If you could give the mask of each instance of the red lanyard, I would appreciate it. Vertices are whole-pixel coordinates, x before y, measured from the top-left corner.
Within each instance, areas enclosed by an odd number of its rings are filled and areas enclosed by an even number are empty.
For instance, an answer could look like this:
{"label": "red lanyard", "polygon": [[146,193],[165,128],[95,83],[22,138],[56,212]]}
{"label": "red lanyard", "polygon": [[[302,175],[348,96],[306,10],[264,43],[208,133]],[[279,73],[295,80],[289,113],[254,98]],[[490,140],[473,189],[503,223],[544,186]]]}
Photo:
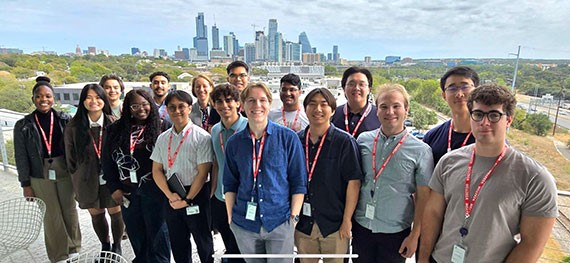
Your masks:
{"label": "red lanyard", "polygon": [[464,198],[465,208],[465,219],[469,218],[472,211],[474,205],[478,197],[483,186],[491,175],[495,169],[502,160],[507,150],[507,146],[504,147],[494,164],[491,168],[483,178],[479,184],[475,192],[471,201],[469,200],[470,192],[470,185],[472,173],[473,166],[475,158],[475,146],[473,149],[470,161],[468,165],[468,170],[467,175],[465,181],[465,194]]}
{"label": "red lanyard", "polygon": [[[222,151],[222,153],[225,153],[224,143],[223,139],[222,132],[219,133],[219,138]],[[236,129],[232,135],[234,135],[237,131]]]}
{"label": "red lanyard", "polygon": [[49,141],[47,138],[45,132],[40,124],[39,120],[38,119],[37,114],[34,114],[34,115],[37,125],[39,128],[42,135],[42,137],[46,146],[47,151],[48,153],[48,155],[51,159],[52,145],[53,134],[54,118],[54,114],[52,110],[50,120]]}
{"label": "red lanyard", "polygon": [[[368,115],[369,114],[371,110],[371,106],[369,102],[368,105],[364,113],[360,118],[352,133],[353,138],[354,137],[363,121]],[[348,133],[350,133],[349,129],[348,120],[348,103],[344,105],[343,112],[344,112],[345,128]]]}
{"label": "red lanyard", "polygon": [[97,145],[94,137],[91,133],[91,130],[89,133],[92,139],[92,143],[97,156],[100,160],[101,157],[102,143],[103,127],[99,126],[100,129],[98,141],[98,147]]}
{"label": "red lanyard", "polygon": [[264,131],[260,144],[259,153],[256,154],[256,150],[255,135],[254,133],[250,131],[250,136],[251,134],[253,148],[252,155],[252,166],[253,172],[254,186],[255,188],[255,184],[257,176],[259,172],[259,169],[263,152],[264,145],[266,136],[266,131]]}
{"label": "red lanyard", "polygon": [[167,154],[168,160],[168,169],[170,170],[172,167],[176,159],[179,152],[180,148],[184,142],[190,131],[191,131],[192,127],[191,127],[186,131],[178,145],[173,155],[171,155],[171,147],[172,139],[174,131],[174,126],[171,131],[168,146],[168,156]]}
{"label": "red lanyard", "polygon": [[320,142],[315,156],[311,167],[309,167],[309,144],[310,132],[308,129],[307,132],[305,142],[305,156],[306,166],[308,171],[308,179],[309,183],[311,181],[314,170],[323,145],[330,127],[325,131],[325,132]]}
{"label": "red lanyard", "polygon": [[394,148],[388,157],[384,162],[378,172],[376,170],[376,157],[378,138],[379,138],[381,129],[379,129],[375,138],[374,141],[372,152],[372,159],[373,157],[372,164],[373,172],[375,173],[374,182],[376,182],[376,181],[383,171],[391,159],[400,148],[408,134],[406,131],[403,136],[398,143]]}
{"label": "red lanyard", "polygon": [[282,108],[282,117],[284,126],[289,127],[289,128],[294,129],[296,123],[298,119],[300,113],[300,109],[297,109],[296,115],[294,120],[290,127],[287,124],[284,108]]}
{"label": "red lanyard", "polygon": [[164,120],[167,113],[167,110],[165,106],[164,111],[161,115],[160,118],[162,120]]}
{"label": "red lanyard", "polygon": [[[449,129],[448,134],[447,152],[450,152],[451,150],[451,142],[453,127],[453,120],[451,120]],[[464,147],[466,144],[472,133],[471,130],[467,135],[463,142],[459,148]]]}
{"label": "red lanyard", "polygon": [[145,125],[140,131],[138,135],[136,137],[134,141],[132,139],[132,133],[130,136],[130,152],[131,156],[133,155],[136,144],[139,139],[143,133],[146,127]]}

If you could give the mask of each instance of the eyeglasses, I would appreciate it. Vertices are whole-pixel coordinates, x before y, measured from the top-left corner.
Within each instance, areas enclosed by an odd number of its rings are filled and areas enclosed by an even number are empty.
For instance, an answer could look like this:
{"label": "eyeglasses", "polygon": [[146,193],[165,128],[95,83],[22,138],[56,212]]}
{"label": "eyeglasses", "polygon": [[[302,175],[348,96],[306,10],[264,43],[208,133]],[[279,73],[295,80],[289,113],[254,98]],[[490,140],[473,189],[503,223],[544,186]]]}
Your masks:
{"label": "eyeglasses", "polygon": [[188,108],[188,105],[184,103],[180,103],[182,104],[176,105],[167,106],[167,110],[171,112],[176,112],[178,110],[182,112],[183,111]]}
{"label": "eyeglasses", "polygon": [[445,87],[445,92],[452,93],[456,93],[460,90],[464,93],[472,87],[473,86],[469,84],[465,84],[460,86],[453,85],[449,86],[446,88]]}
{"label": "eyeglasses", "polygon": [[239,78],[243,79],[247,77],[249,75],[246,73],[236,74],[231,73],[229,74],[229,78],[230,78],[234,79]]}
{"label": "eyeglasses", "polygon": [[134,104],[130,105],[130,109],[134,111],[137,111],[141,109],[141,108],[145,108],[150,107],[150,104],[148,103],[144,103],[140,104]]}
{"label": "eyeglasses", "polygon": [[473,120],[477,122],[481,122],[486,115],[488,117],[487,118],[491,123],[495,123],[499,122],[503,115],[507,116],[509,114],[504,113],[494,110],[488,112],[484,112],[479,110],[474,110],[470,113],[472,120]]}
{"label": "eyeglasses", "polygon": [[346,86],[350,88],[361,87],[359,88],[364,88],[368,87],[368,83],[363,81],[359,82],[349,81],[351,82],[346,83]]}

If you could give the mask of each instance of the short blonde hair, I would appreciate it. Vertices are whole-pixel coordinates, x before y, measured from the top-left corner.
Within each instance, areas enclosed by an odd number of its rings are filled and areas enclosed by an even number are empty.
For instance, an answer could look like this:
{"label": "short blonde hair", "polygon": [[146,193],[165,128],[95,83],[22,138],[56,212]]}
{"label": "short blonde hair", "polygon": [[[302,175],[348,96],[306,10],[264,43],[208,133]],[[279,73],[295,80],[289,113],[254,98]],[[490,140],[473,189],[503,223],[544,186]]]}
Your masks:
{"label": "short blonde hair", "polygon": [[405,104],[404,105],[406,109],[409,109],[410,96],[409,94],[403,85],[394,83],[388,83],[380,86],[376,96],[376,105],[378,105],[378,101],[381,95],[388,93],[394,92],[398,92],[402,94],[405,100]]}
{"label": "short blonde hair", "polygon": [[250,93],[251,89],[256,88],[262,88],[265,93],[267,97],[270,104],[272,103],[272,94],[270,90],[267,86],[267,85],[262,82],[258,82],[254,83],[249,83],[247,87],[241,92],[241,96],[240,97],[242,104],[245,104],[245,102]]}
{"label": "short blonde hair", "polygon": [[198,97],[197,96],[194,89],[196,85],[197,80],[200,78],[205,79],[209,84],[212,90],[213,90],[214,86],[214,84],[211,78],[208,76],[204,74],[200,74],[198,75],[192,79],[191,84],[191,91],[193,96],[196,97]]}

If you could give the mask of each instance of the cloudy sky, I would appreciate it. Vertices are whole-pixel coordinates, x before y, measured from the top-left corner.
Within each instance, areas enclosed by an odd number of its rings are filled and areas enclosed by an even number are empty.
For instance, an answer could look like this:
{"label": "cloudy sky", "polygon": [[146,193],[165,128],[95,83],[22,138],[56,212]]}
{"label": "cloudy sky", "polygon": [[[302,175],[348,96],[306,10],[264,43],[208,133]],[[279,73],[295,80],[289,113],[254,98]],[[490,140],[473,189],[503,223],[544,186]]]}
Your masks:
{"label": "cloudy sky", "polygon": [[259,30],[267,27],[268,19],[275,18],[278,22],[278,29],[286,40],[297,41],[300,33],[305,31],[312,45],[324,54],[332,52],[332,45],[337,45],[343,58],[362,60],[365,55],[379,60],[388,55],[417,58],[506,58],[511,53],[516,53],[518,44],[522,46],[521,58],[543,58],[570,59],[570,0],[454,0],[431,0],[427,1],[397,0],[388,1],[342,0],[249,0],[235,1],[209,0],[163,0],[159,1],[139,0],[0,0],[0,47],[23,49],[26,53],[40,50],[55,51],[59,53],[74,52],[76,45],[86,50],[89,45],[108,50],[113,54],[129,53],[131,47],[138,47],[151,53],[154,48],[164,48],[170,54],[179,47],[193,47],[191,38],[195,36],[195,18],[198,12],[204,12],[211,47],[211,27],[215,22],[220,30],[220,39],[231,31],[235,32],[241,44],[254,41],[253,24]]}

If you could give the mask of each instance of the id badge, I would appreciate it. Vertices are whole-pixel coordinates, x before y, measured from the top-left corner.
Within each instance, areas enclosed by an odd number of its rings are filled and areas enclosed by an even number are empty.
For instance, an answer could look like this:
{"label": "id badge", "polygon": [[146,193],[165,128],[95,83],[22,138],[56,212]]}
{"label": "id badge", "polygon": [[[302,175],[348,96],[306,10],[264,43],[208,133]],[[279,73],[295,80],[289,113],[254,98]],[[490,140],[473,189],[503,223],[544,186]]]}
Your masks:
{"label": "id badge", "polygon": [[374,219],[375,211],[375,206],[373,204],[369,203],[367,203],[366,206],[365,217],[369,219]]}
{"label": "id badge", "polygon": [[56,171],[52,169],[51,169],[49,170],[48,171],[48,179],[51,180],[56,180]]}
{"label": "id badge", "polygon": [[244,217],[248,220],[255,221],[255,220],[257,205],[255,202],[248,202],[247,205],[246,213],[246,217]]}
{"label": "id badge", "polygon": [[310,217],[312,216],[311,211],[311,204],[308,202],[304,202],[303,205],[303,215]]}
{"label": "id badge", "polygon": [[99,177],[99,185],[104,185],[106,184],[106,180],[104,179],[103,178],[103,174],[100,174]]}
{"label": "id badge", "polygon": [[467,251],[467,247],[463,245],[459,244],[455,244],[453,247],[452,255],[451,260],[452,263],[461,263],[465,262],[465,258]]}
{"label": "id badge", "polygon": [[186,209],[186,214],[189,215],[195,215],[200,213],[199,206],[197,205],[191,205],[193,206],[188,206]]}
{"label": "id badge", "polygon": [[131,183],[138,183],[136,171],[130,171],[130,179]]}
{"label": "id badge", "polygon": [[126,208],[128,208],[130,204],[130,200],[128,199],[124,196],[123,197],[123,206]]}

